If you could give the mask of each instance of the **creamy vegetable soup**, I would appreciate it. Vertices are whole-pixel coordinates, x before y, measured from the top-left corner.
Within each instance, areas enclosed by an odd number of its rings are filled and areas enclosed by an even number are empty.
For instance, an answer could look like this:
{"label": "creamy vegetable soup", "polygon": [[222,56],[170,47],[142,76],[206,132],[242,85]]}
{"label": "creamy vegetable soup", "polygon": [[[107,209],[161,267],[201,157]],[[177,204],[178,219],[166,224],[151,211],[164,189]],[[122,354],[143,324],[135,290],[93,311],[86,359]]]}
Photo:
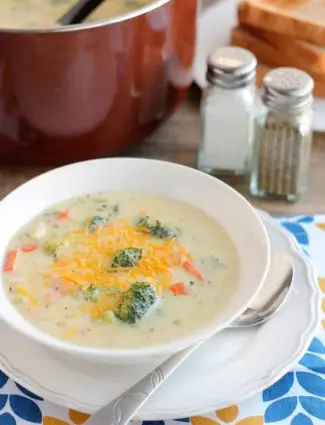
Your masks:
{"label": "creamy vegetable soup", "polygon": [[3,267],[5,284],[8,297],[21,314],[41,330],[59,338],[81,345],[127,349],[164,343],[185,336],[211,322],[228,303],[235,289],[239,271],[239,263],[236,250],[226,232],[213,219],[197,208],[172,199],[148,194],[128,192],[111,192],[84,196],[67,201],[42,213],[17,233],[10,243]]}
{"label": "creamy vegetable soup", "polygon": [[[0,27],[11,28],[16,28],[45,27],[54,26],[61,16],[76,3],[76,0],[1,0],[0,13]],[[88,20],[101,20],[106,19],[126,13],[151,3],[154,0],[105,0],[103,4],[98,7],[89,17]]]}

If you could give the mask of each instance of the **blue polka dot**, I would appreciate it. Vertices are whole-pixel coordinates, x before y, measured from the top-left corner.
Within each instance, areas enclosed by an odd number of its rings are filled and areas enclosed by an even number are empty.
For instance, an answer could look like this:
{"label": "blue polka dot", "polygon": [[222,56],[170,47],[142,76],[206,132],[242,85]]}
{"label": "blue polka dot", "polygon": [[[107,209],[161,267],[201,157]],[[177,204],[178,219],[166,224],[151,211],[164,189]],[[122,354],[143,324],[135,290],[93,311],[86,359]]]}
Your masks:
{"label": "blue polka dot", "polygon": [[299,383],[302,388],[309,393],[318,396],[325,397],[325,381],[322,377],[317,375],[313,373],[305,372],[297,372],[296,374],[298,383]]}
{"label": "blue polka dot", "polygon": [[297,397],[287,397],[276,401],[271,404],[266,410],[264,417],[266,423],[271,423],[281,421],[290,417],[295,410],[297,405]]}
{"label": "blue polka dot", "polygon": [[8,396],[7,394],[0,394],[0,410],[2,410],[5,406],[7,402]]}
{"label": "blue polka dot", "polygon": [[283,396],[287,393],[288,393],[292,386],[294,381],[294,374],[291,372],[285,375],[278,381],[274,384],[265,390],[263,392],[263,401],[271,401],[279,398]]}
{"label": "blue polka dot", "polygon": [[304,414],[300,413],[299,414],[295,416],[291,422],[291,425],[313,425],[313,423],[311,419]]}
{"label": "blue polka dot", "polygon": [[314,217],[312,216],[304,216],[300,218],[297,221],[297,222],[302,223],[313,223],[314,221]]}
{"label": "blue polka dot", "polygon": [[16,421],[14,417],[9,413],[5,413],[1,415],[0,416],[0,425],[16,425]]}
{"label": "blue polka dot", "polygon": [[9,379],[7,375],[5,374],[0,370],[0,388],[3,388],[6,383],[7,383],[8,379]]}
{"label": "blue polka dot", "polygon": [[301,405],[306,412],[315,417],[321,419],[325,420],[325,401],[317,397],[308,397],[302,396],[298,398],[301,404]]}
{"label": "blue polka dot", "polygon": [[37,395],[31,392],[17,383],[16,384],[16,385],[22,393],[23,393],[29,397],[34,399],[36,400],[43,401],[43,399]]}
{"label": "blue polka dot", "polygon": [[324,374],[325,372],[325,361],[321,357],[308,353],[303,356],[304,357],[300,360],[300,364],[313,371],[317,373],[321,373]]}
{"label": "blue polka dot", "polygon": [[309,244],[309,240],[308,235],[304,228],[300,225],[297,223],[290,222],[284,221],[286,222],[282,222],[282,224],[289,232],[293,234],[299,243],[303,245],[307,245]]}
{"label": "blue polka dot", "polygon": [[315,337],[309,347],[308,350],[310,352],[322,354],[325,354],[325,347],[323,343],[317,338]]}
{"label": "blue polka dot", "polygon": [[10,395],[9,400],[10,406],[13,412],[20,418],[33,423],[42,423],[42,414],[40,409],[38,405],[34,401],[23,396],[17,395]]}

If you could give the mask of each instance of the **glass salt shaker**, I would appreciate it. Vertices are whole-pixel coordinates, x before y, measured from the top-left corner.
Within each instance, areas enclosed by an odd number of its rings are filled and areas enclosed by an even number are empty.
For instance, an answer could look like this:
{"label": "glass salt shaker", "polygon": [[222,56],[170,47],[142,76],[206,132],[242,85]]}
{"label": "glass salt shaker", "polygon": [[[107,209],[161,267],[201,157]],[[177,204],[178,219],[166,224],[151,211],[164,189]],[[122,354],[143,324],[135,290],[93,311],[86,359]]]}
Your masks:
{"label": "glass salt shaker", "polygon": [[211,54],[208,60],[207,79],[209,84],[208,88],[204,91],[201,106],[201,139],[197,162],[197,166],[200,170],[213,175],[223,174],[238,175],[245,175],[248,170],[249,155],[253,138],[254,124],[255,81],[257,60],[254,55],[245,49],[237,47],[224,47]]}
{"label": "glass salt shaker", "polygon": [[295,68],[278,68],[269,72],[265,77],[261,96],[262,106],[256,117],[256,124],[252,155],[252,165],[250,181],[250,191],[252,195],[265,198],[282,199],[292,203],[299,200],[307,190],[312,138],[312,110],[314,82],[308,74]]}

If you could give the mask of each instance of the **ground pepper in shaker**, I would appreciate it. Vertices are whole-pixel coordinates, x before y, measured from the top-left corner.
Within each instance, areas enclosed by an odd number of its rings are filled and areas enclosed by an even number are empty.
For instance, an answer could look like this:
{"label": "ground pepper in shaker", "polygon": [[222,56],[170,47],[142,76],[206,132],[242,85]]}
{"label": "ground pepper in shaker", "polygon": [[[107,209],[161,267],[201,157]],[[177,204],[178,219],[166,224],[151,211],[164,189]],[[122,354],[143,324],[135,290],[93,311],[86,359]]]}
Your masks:
{"label": "ground pepper in shaker", "polygon": [[244,175],[248,170],[248,160],[253,137],[254,125],[255,79],[257,62],[255,56],[247,50],[237,47],[224,47],[211,54],[208,60],[207,79],[209,84],[208,88],[204,91],[201,104],[201,139],[197,162],[198,169],[214,175],[223,174]]}
{"label": "ground pepper in shaker", "polygon": [[278,68],[269,72],[264,79],[264,84],[261,95],[262,105],[261,109],[257,112],[255,132],[252,155],[252,165],[250,181],[250,193],[254,196],[281,199],[294,202],[300,199],[307,190],[312,136],[312,130],[311,126],[313,97],[312,93],[314,85],[312,78],[306,73],[294,68]]}

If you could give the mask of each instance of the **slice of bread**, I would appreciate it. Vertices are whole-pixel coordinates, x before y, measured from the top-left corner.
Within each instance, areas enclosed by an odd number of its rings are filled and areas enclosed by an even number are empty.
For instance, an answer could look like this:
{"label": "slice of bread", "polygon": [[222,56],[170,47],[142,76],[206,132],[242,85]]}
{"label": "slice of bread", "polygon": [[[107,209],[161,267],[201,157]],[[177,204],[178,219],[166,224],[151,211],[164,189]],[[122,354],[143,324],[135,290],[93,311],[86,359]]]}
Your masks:
{"label": "slice of bread", "polygon": [[317,73],[325,73],[325,47],[319,46],[309,42],[303,41],[292,36],[282,35],[270,31],[248,27],[247,30],[257,38],[264,40],[278,49],[287,57],[291,59],[293,64],[296,64],[297,67],[303,67]]}
{"label": "slice of bread", "polygon": [[238,17],[240,22],[254,27],[299,38],[320,45],[325,46],[325,5],[324,0],[245,0],[238,6]]}
{"label": "slice of bread", "polygon": [[[284,47],[279,40],[282,36],[269,32],[266,33],[264,30],[256,30],[255,28],[238,26],[233,29],[231,35],[231,40],[232,44],[243,47],[253,52],[260,61],[271,66],[290,66],[298,68],[318,76],[321,80],[325,74],[322,68],[317,66],[308,59],[308,55],[299,54],[301,55],[288,54],[288,48],[290,51],[290,47]],[[279,39],[275,41],[274,40],[273,34]]]}
{"label": "slice of bread", "polygon": [[258,38],[246,28],[245,28],[239,26],[232,29],[231,36],[231,44],[241,47],[251,51],[257,58],[261,62],[270,66],[291,66],[292,62],[290,58],[285,55],[277,48],[271,44],[260,38]]}
{"label": "slice of bread", "polygon": [[270,67],[278,67],[283,66],[298,67],[309,73],[315,82],[315,95],[319,97],[325,97],[325,73],[318,73],[314,72],[308,68],[307,64],[303,67],[294,62],[291,58],[274,46],[266,41],[256,37],[256,36],[248,31],[247,28],[236,27],[232,30],[231,37],[231,44],[237,46],[250,50],[257,58],[260,63]]}

